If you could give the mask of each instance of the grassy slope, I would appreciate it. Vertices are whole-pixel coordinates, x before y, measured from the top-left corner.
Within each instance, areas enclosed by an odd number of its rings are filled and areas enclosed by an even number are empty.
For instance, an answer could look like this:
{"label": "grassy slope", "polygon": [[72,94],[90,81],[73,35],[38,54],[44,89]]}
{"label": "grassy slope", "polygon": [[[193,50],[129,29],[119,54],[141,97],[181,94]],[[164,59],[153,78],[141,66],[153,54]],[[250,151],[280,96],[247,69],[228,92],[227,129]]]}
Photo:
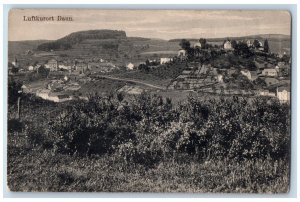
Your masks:
{"label": "grassy slope", "polygon": [[149,74],[143,72],[138,70],[134,71],[129,71],[116,74],[112,74],[112,76],[120,78],[123,78],[132,79],[145,82],[151,84],[155,85],[164,86],[168,85],[170,81],[170,79],[163,79],[159,77],[149,73]]}
{"label": "grassy slope", "polygon": [[[209,192],[254,193],[284,193],[288,191],[289,187],[289,168],[288,160],[282,160],[275,162],[270,160],[237,162],[227,160],[202,162],[187,156],[176,157],[175,161],[170,160],[161,162],[153,168],[147,169],[145,167],[133,164],[125,164],[123,160],[117,158],[113,155],[108,155],[96,157],[79,157],[53,153],[50,144],[49,148],[36,145],[31,141],[24,131],[16,132],[8,132],[8,161],[7,176],[8,186],[11,191],[75,191],[82,192],[86,191],[111,192],[190,192],[205,193]],[[49,102],[30,105],[23,101],[22,122],[27,124],[29,128],[36,128],[37,133],[43,133],[47,128],[50,117],[54,118],[64,104],[57,105]],[[15,107],[9,107],[9,120],[13,118],[16,111]]]}
{"label": "grassy slope", "polygon": [[280,169],[276,169],[273,162],[270,161],[238,163],[226,161],[204,162],[204,163],[189,159],[185,162],[162,162],[157,167],[148,170],[140,166],[124,166],[123,162],[117,160],[112,156],[107,156],[92,158],[81,158],[64,155],[53,155],[48,151],[39,149],[27,152],[22,148],[15,148],[9,150],[8,175],[8,185],[11,191],[70,191],[89,192],[93,191],[106,192],[194,192],[203,193],[207,192],[256,193],[285,193],[288,189],[288,171],[286,162],[280,161],[279,164]]}

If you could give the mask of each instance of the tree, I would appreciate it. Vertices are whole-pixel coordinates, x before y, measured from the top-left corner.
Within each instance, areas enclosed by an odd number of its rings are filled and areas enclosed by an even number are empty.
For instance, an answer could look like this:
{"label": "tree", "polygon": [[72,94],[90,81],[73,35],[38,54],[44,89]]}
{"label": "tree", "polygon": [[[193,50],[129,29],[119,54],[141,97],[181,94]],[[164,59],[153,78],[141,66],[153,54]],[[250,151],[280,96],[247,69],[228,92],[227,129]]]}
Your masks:
{"label": "tree", "polygon": [[265,39],[264,44],[264,52],[268,53],[269,51],[269,46],[268,41],[269,40]]}
{"label": "tree", "polygon": [[251,56],[251,50],[250,52],[249,48],[246,43],[242,42],[241,42],[237,44],[234,50],[235,55],[238,55],[247,57]]}
{"label": "tree", "polygon": [[180,45],[182,49],[187,50],[191,49],[190,48],[190,42],[187,40],[185,39],[183,39],[181,40],[179,45]]}
{"label": "tree", "polygon": [[15,74],[16,73],[18,73],[19,69],[16,67],[12,67],[11,72]]}
{"label": "tree", "polygon": [[22,83],[21,83],[17,81],[12,80],[14,79],[10,79],[8,83],[8,103],[11,104],[16,103],[19,96],[20,96],[19,92],[21,89]]}
{"label": "tree", "polygon": [[231,43],[233,49],[234,47],[234,50],[237,46],[237,41],[236,40],[232,40]]}
{"label": "tree", "polygon": [[260,44],[259,40],[255,39],[253,43],[254,48],[260,48]]}
{"label": "tree", "polygon": [[206,39],[202,38],[200,38],[199,41],[201,45],[201,49],[204,49],[206,46],[206,41],[207,43]]}
{"label": "tree", "polygon": [[42,65],[38,68],[38,74],[42,76],[43,77],[47,77],[48,76],[50,71],[48,71],[50,70],[44,67],[46,66]]}

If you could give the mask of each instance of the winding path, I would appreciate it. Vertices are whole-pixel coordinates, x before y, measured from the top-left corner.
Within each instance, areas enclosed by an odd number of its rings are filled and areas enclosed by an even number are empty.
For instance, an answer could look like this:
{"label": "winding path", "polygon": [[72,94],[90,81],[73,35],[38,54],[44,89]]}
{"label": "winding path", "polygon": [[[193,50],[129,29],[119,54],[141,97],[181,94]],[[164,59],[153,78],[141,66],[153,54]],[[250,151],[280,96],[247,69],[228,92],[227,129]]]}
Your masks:
{"label": "winding path", "polygon": [[143,85],[157,89],[161,90],[165,90],[166,88],[159,86],[151,84],[145,82],[132,79],[121,78],[109,76],[102,75],[100,76],[95,76],[98,78],[102,78],[114,80],[129,82],[131,82]]}

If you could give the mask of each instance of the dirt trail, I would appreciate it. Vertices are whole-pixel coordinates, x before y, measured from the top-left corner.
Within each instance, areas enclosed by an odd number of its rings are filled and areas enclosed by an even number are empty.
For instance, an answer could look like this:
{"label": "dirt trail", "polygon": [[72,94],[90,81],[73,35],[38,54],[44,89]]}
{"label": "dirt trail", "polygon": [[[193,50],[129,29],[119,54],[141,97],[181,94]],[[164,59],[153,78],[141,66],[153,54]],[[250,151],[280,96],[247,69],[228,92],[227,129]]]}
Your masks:
{"label": "dirt trail", "polygon": [[151,84],[145,82],[132,79],[121,78],[109,76],[101,75],[102,76],[97,76],[97,78],[102,78],[116,80],[120,81],[131,82],[143,85],[157,89],[164,90],[165,90],[165,87],[155,85]]}

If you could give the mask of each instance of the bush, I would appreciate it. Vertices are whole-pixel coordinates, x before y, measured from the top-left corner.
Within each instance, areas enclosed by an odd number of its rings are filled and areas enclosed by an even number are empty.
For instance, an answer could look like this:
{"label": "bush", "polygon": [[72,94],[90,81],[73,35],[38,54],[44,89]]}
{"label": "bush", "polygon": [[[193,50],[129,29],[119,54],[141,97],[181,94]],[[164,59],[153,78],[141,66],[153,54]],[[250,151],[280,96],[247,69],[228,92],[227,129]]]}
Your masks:
{"label": "bush", "polygon": [[87,102],[80,102],[75,104],[74,106],[70,106],[60,114],[60,116],[56,119],[50,122],[50,132],[55,138],[54,144],[57,151],[64,153],[85,155],[109,153],[113,151],[121,142],[125,142],[134,137],[132,130],[127,122],[127,119],[119,115],[117,108],[117,104],[108,99],[94,98]]}
{"label": "bush", "polygon": [[277,159],[284,158],[289,155],[289,109],[287,105],[281,104],[275,100],[260,98],[252,100],[238,97],[201,100],[190,96],[187,102],[174,107],[170,99],[165,100],[159,96],[144,93],[132,100],[131,104],[124,104],[119,95],[106,98],[94,97],[88,102],[79,102],[63,111],[56,119],[51,122],[50,132],[55,138],[55,147],[58,152],[85,155],[111,153],[115,152],[127,162],[151,166],[166,158],[175,158],[174,154],[187,154],[202,159],[222,159],[226,158],[239,160],[272,158]]}

